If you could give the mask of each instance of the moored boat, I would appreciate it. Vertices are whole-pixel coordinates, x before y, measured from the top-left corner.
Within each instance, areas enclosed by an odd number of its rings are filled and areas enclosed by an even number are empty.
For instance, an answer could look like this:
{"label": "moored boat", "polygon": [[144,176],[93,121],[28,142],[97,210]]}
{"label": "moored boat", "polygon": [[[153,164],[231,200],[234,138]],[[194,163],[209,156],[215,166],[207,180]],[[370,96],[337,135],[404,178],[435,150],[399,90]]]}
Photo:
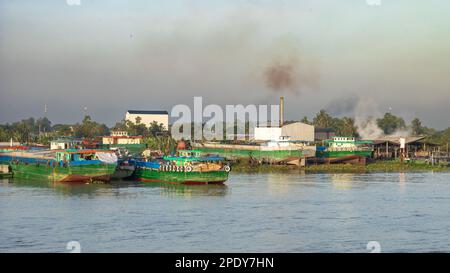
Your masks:
{"label": "moored boat", "polygon": [[27,151],[3,153],[0,154],[0,162],[6,163],[10,165],[12,170],[13,176],[28,179],[42,179],[61,182],[92,182],[97,181],[108,182],[115,171],[117,164],[117,158],[113,151],[103,150],[85,150],[69,149],[67,150]]}
{"label": "moored boat", "polygon": [[341,137],[337,136],[330,140],[325,140],[325,146],[318,146],[316,153],[316,157],[324,159],[334,160],[347,157],[352,158],[356,156],[361,157],[371,157],[373,153],[373,149],[370,145],[374,144],[370,141],[358,141],[353,137]]}
{"label": "moored boat", "polygon": [[229,165],[225,163],[224,158],[215,156],[202,157],[200,151],[190,151],[184,150],[179,152],[179,156],[168,156],[150,161],[139,160],[135,162],[135,170],[133,176],[136,180],[144,182],[164,182],[174,184],[183,184],[187,185],[192,184],[222,184],[228,179],[228,175],[231,169]]}

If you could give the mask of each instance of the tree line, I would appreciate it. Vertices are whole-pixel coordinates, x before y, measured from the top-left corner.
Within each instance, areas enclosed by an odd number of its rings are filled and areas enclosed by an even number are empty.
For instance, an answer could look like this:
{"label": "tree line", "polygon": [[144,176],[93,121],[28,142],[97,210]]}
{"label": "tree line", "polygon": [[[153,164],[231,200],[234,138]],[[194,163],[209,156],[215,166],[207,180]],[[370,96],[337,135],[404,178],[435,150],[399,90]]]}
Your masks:
{"label": "tree line", "polygon": [[[314,117],[312,121],[309,121],[307,117],[301,118],[301,122],[313,125],[318,128],[329,128],[334,130],[338,136],[350,136],[359,137],[358,133],[358,129],[355,122],[355,119],[351,117],[334,117],[325,110],[320,110]],[[407,124],[403,118],[394,115],[388,112],[384,114],[384,116],[375,120],[378,127],[382,130],[385,135],[390,135],[397,131],[409,131],[413,135],[421,135],[430,136],[439,133],[437,130],[423,126],[421,120],[417,118],[413,119],[410,124]]]}
{"label": "tree line", "polygon": [[125,121],[118,122],[114,127],[110,128],[106,125],[92,120],[90,116],[85,116],[81,122],[74,124],[57,124],[52,126],[51,122],[47,117],[36,119],[32,118],[24,119],[20,121],[12,123],[0,124],[0,142],[8,142],[12,139],[14,142],[47,144],[53,139],[64,137],[72,137],[93,140],[98,137],[109,135],[111,130],[121,130],[126,131],[130,135],[141,135],[145,137],[160,135],[164,133],[165,129],[162,124],[158,124],[155,122],[148,128],[138,120],[136,123]]}
{"label": "tree line", "polygon": [[[35,143],[48,144],[51,139],[67,136],[89,139],[94,139],[100,136],[109,135],[111,130],[118,130],[125,131],[130,135],[141,135],[145,138],[153,138],[160,137],[162,143],[166,139],[162,137],[168,135],[168,129],[161,124],[154,122],[148,126],[142,123],[139,117],[133,122],[126,120],[119,121],[111,128],[104,124],[92,120],[90,116],[85,116],[81,122],[74,124],[60,124],[52,125],[51,121],[46,117],[35,119],[31,117],[17,122],[12,123],[0,124],[0,141],[5,142],[11,140],[22,143]],[[419,118],[412,119],[411,124],[407,124],[403,118],[388,112],[383,117],[376,119],[376,123],[381,130],[387,135],[391,134],[399,130],[407,130],[413,135],[421,135],[426,136],[429,141],[442,145],[447,145],[450,141],[450,127],[445,130],[440,131],[424,126]],[[306,116],[299,121],[313,125],[318,128],[332,128],[336,133],[336,135],[358,137],[358,129],[355,123],[355,119],[351,117],[334,117],[325,110],[320,110],[310,122]],[[151,144],[159,141],[152,139]],[[288,123],[293,121],[285,121]]]}

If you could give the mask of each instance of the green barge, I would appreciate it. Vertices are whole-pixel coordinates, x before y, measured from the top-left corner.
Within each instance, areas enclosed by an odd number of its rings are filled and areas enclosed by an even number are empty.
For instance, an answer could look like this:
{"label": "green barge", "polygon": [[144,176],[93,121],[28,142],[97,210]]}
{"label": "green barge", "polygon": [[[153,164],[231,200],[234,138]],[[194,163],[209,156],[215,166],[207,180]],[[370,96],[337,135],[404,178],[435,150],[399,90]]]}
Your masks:
{"label": "green barge", "polygon": [[230,166],[224,163],[224,159],[220,157],[200,157],[201,152],[196,150],[190,151],[179,151],[179,156],[166,156],[160,159],[149,161],[135,161],[135,170],[133,176],[136,180],[143,182],[163,182],[171,184],[183,184],[187,185],[198,184],[222,184],[228,179],[228,175],[230,171]]}
{"label": "green barge", "polygon": [[301,143],[279,142],[269,142],[261,144],[225,144],[211,142],[207,143],[193,143],[193,147],[197,150],[201,151],[204,154],[214,154],[225,158],[231,160],[246,159],[250,158],[259,162],[274,163],[278,163],[283,162],[287,163],[294,162],[298,162],[299,158],[314,156],[315,152],[315,146],[309,146]]}
{"label": "green barge", "polygon": [[26,179],[46,180],[58,182],[108,182],[115,171],[117,164],[117,157],[113,152],[104,150],[83,150],[69,149],[67,150],[57,150],[14,152],[0,154],[0,161],[9,164],[12,171],[13,177],[25,178]]}
{"label": "green barge", "polygon": [[353,137],[341,137],[337,136],[330,140],[325,140],[325,146],[321,146],[317,147],[316,156],[317,158],[333,160],[334,159],[340,159],[348,157],[350,158],[357,157],[372,157],[373,153],[372,141],[358,141]]}

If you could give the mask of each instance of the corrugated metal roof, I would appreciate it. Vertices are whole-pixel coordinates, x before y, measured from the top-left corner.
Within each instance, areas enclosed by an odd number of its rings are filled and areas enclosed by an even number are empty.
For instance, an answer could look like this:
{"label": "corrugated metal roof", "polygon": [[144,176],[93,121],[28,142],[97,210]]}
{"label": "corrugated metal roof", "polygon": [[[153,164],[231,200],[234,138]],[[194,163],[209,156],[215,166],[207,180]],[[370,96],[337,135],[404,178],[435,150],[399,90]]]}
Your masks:
{"label": "corrugated metal roof", "polygon": [[422,136],[417,136],[403,137],[385,136],[386,137],[381,137],[377,139],[373,139],[371,140],[375,143],[373,144],[380,144],[388,142],[392,144],[399,145],[400,145],[400,138],[405,138],[405,143],[407,144],[420,141],[424,139],[426,137]]}
{"label": "corrugated metal roof", "polygon": [[130,114],[160,114],[158,115],[164,114],[168,114],[168,112],[163,110],[128,110],[127,112]]}

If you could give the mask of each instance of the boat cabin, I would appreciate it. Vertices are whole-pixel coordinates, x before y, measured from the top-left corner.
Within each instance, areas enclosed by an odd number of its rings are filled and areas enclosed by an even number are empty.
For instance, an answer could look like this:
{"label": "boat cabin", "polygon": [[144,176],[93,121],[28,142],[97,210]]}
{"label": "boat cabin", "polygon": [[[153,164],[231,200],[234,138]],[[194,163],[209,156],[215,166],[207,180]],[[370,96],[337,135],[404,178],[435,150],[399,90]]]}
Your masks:
{"label": "boat cabin", "polygon": [[55,160],[59,162],[69,162],[73,163],[78,162],[78,163],[85,162],[85,163],[90,162],[96,162],[96,161],[105,163],[109,163],[109,164],[117,162],[117,157],[113,151],[105,150],[86,150],[69,149],[62,151],[57,151],[55,154]]}
{"label": "boat cabin", "polygon": [[202,152],[198,150],[179,150],[178,153],[180,157],[200,157]]}
{"label": "boat cabin", "polygon": [[372,145],[374,143],[371,141],[358,141],[353,137],[349,137],[337,136],[332,138],[332,140],[325,140],[325,142],[329,149],[334,150],[352,150],[362,146]]}

